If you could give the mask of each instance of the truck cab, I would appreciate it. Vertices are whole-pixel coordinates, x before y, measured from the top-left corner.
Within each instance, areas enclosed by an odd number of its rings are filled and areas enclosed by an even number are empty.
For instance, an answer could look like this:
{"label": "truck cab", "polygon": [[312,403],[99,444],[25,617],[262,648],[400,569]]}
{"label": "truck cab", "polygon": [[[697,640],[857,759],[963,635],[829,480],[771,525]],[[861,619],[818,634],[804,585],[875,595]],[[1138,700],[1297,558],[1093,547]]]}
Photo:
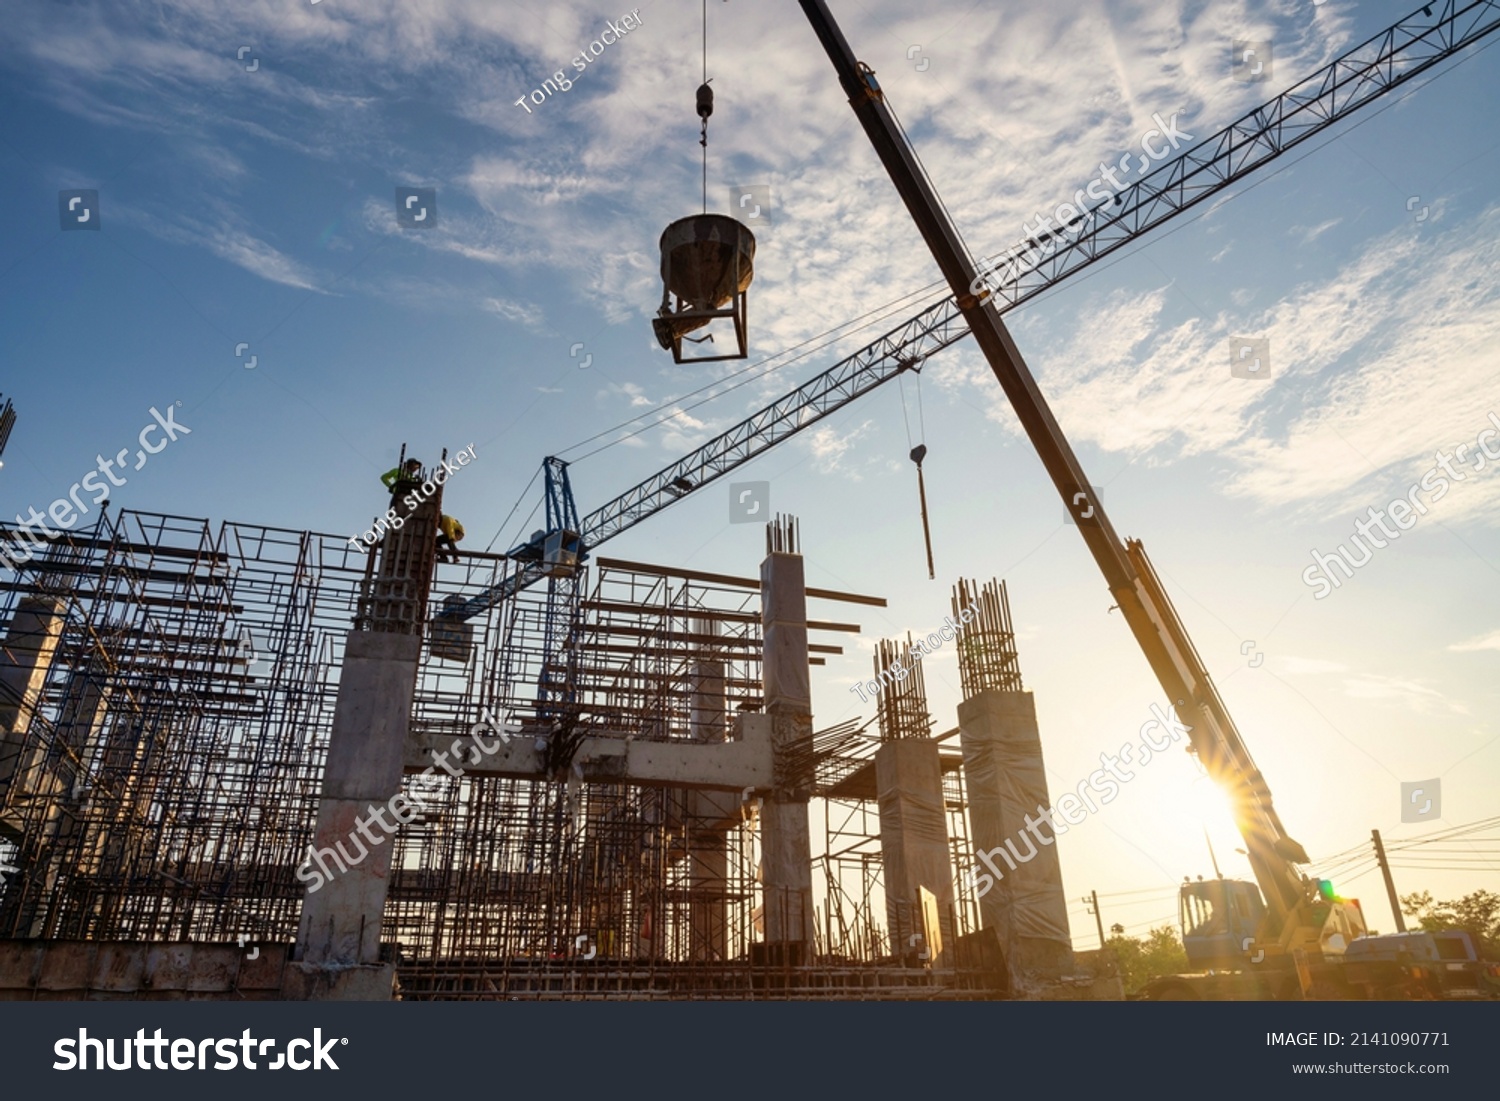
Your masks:
{"label": "truck cab", "polygon": [[1500,998],[1500,965],[1481,960],[1468,933],[1460,930],[1410,932],[1362,937],[1353,941],[1343,957],[1347,982],[1370,1000],[1470,1000]]}
{"label": "truck cab", "polygon": [[1348,946],[1364,936],[1367,929],[1357,900],[1339,898],[1329,881],[1307,881],[1309,896],[1294,925],[1279,932],[1269,925],[1269,913],[1257,883],[1220,878],[1185,880],[1179,890],[1179,911],[1184,949],[1195,973],[1158,977],[1149,981],[1135,997],[1146,1000],[1305,1000],[1344,999],[1356,995],[1344,981],[1343,958]]}
{"label": "truck cab", "polygon": [[1234,969],[1244,966],[1248,951],[1265,916],[1266,908],[1258,887],[1252,882],[1219,878],[1205,881],[1200,877],[1196,882],[1185,879],[1179,891],[1179,920],[1185,951],[1191,966],[1203,969]]}

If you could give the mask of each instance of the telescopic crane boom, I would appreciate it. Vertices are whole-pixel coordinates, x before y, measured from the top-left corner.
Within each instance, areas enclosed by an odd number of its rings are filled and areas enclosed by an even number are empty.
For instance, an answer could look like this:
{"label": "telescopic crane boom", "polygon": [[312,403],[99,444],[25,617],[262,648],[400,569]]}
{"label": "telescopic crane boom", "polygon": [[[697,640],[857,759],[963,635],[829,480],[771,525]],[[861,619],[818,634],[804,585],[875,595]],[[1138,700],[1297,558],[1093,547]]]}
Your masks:
{"label": "telescopic crane boom", "polygon": [[1236,821],[1272,916],[1271,932],[1287,949],[1301,947],[1306,938],[1295,934],[1302,928],[1315,932],[1320,923],[1304,912],[1315,900],[1295,865],[1309,861],[1304,849],[1284,829],[1263,779],[1138,541],[1122,543],[993,302],[970,291],[980,283],[978,270],[886,104],[872,69],[857,60],[823,0],[798,0],[834,65],[853,109],[952,290],[956,303],[1104,576],[1109,589],[1169,700],[1174,702],[1189,731],[1193,751],[1208,772],[1230,796]]}

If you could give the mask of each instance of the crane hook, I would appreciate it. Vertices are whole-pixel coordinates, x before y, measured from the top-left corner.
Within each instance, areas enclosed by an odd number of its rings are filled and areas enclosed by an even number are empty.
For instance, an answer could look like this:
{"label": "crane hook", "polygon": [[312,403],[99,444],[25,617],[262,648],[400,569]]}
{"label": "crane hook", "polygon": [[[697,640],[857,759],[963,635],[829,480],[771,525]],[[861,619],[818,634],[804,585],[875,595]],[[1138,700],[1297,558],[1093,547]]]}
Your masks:
{"label": "crane hook", "polygon": [[698,87],[696,94],[696,111],[702,121],[700,139],[700,143],[706,150],[706,136],[708,121],[713,112],[713,92],[710,86],[711,78]]}

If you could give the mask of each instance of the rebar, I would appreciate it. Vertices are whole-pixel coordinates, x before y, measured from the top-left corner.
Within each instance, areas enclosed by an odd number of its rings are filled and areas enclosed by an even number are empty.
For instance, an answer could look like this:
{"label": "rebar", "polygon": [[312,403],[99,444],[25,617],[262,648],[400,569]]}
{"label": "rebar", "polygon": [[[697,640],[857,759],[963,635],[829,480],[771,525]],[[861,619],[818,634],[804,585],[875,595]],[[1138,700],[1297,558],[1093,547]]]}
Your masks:
{"label": "rebar", "polygon": [[993,579],[981,589],[975,583],[960,579],[953,590],[952,609],[955,621],[961,620],[963,611],[971,611],[970,620],[959,627],[958,656],[962,690],[965,698],[972,698],[988,688],[1015,693],[1023,690],[1018,656],[1005,583]]}
{"label": "rebar", "polygon": [[908,634],[905,648],[890,640],[879,640],[874,658],[875,682],[881,689],[876,699],[880,733],[884,741],[928,738],[933,724],[929,716],[921,661],[914,654],[912,636]]}

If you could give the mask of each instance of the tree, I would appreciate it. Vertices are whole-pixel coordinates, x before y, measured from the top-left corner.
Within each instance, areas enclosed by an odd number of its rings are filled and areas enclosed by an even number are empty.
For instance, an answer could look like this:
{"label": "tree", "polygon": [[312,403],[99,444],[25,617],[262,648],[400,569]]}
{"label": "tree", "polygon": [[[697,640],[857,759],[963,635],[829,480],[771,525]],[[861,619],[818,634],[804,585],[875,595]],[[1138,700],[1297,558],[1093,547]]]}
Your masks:
{"label": "tree", "polygon": [[1482,958],[1500,961],[1500,895],[1484,890],[1479,890],[1456,900],[1434,901],[1430,893],[1425,891],[1404,896],[1400,899],[1403,914],[1415,919],[1420,930],[1429,931],[1456,929],[1468,932]]}
{"label": "tree", "polygon": [[1112,927],[1113,936],[1106,942],[1106,947],[1112,951],[1117,961],[1121,980],[1127,993],[1134,993],[1155,977],[1182,973],[1190,969],[1186,953],[1173,928],[1169,924],[1153,929],[1145,938],[1125,937],[1119,926]]}

